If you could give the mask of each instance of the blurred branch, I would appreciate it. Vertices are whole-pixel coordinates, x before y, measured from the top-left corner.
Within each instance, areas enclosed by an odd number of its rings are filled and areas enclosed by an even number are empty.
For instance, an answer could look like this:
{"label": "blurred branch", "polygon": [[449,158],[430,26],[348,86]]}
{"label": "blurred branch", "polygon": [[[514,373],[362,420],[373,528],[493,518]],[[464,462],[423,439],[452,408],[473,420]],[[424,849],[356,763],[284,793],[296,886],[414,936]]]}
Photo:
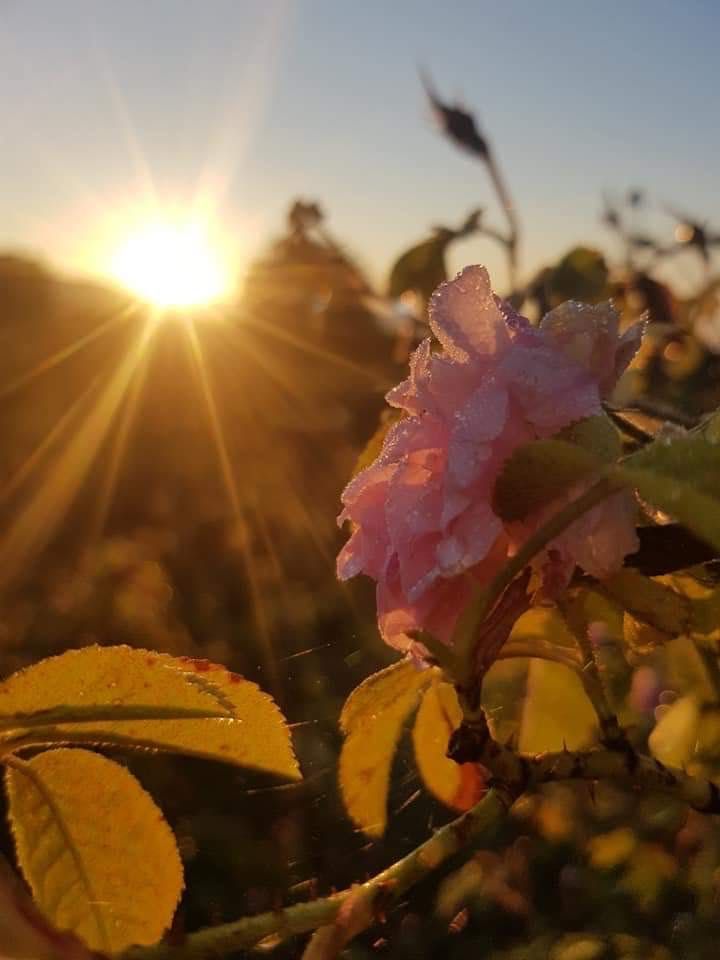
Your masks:
{"label": "blurred branch", "polygon": [[706,223],[701,223],[670,207],[665,207],[666,213],[678,222],[674,230],[677,243],[676,249],[694,248],[707,268],[710,261],[711,248],[720,245],[720,235],[710,234]]}
{"label": "blurred branch", "polygon": [[443,132],[455,145],[468,152],[485,164],[495,191],[506,218],[508,227],[507,235],[483,230],[501,242],[506,252],[511,293],[515,291],[517,283],[517,267],[519,236],[519,224],[514,205],[506,181],[487,138],[479,128],[474,115],[457,105],[452,105],[442,101],[428,72],[420,69],[420,79],[434,114]]}
{"label": "blurred branch", "polygon": [[[269,937],[272,947],[287,938],[321,928],[328,929],[327,940],[343,943],[371,925],[408,890],[460,851],[469,853],[480,843],[487,842],[504,818],[513,801],[528,790],[550,782],[580,780],[609,780],[630,786],[669,793],[701,813],[720,814],[720,789],[713,782],[667,767],[655,759],[635,753],[627,741],[621,740],[615,748],[603,747],[586,752],[564,751],[532,757],[521,756],[491,739],[484,717],[482,723],[462,724],[451,738],[447,756],[459,763],[480,763],[492,772],[495,786],[475,807],[440,830],[405,857],[370,880],[333,895],[190,933],[183,944],[132,948],[122,953],[123,960],[194,960],[225,955],[255,945]],[[343,923],[342,910],[348,911],[349,937],[332,926]]]}
{"label": "blurred branch", "polygon": [[490,790],[482,800],[466,813],[440,829],[430,838],[406,856],[364,884],[356,885],[331,896],[293,905],[229,923],[200,930],[187,936],[183,944],[131,948],[120,955],[125,960],[196,960],[200,958],[222,956],[256,944],[268,937],[274,937],[278,943],[292,936],[305,933],[334,923],[344,906],[352,902],[362,905],[352,918],[353,936],[370,926],[382,916],[382,912],[399,899],[402,895],[453,856],[461,851],[468,854],[481,843],[487,843],[505,816],[514,797],[501,790]]}
{"label": "blurred branch", "polygon": [[651,258],[645,263],[645,270],[652,269],[660,260],[688,249],[694,249],[708,268],[712,249],[720,244],[720,235],[711,233],[706,223],[702,223],[667,205],[663,207],[664,212],[675,221],[674,242],[664,244],[650,235],[634,230],[627,222],[621,206],[633,210],[645,205],[645,199],[641,191],[631,190],[623,200],[614,201],[606,194],[602,195],[604,208],[601,218],[603,223],[617,234],[624,245],[626,264],[629,270],[636,270],[635,254],[639,252],[647,252]]}

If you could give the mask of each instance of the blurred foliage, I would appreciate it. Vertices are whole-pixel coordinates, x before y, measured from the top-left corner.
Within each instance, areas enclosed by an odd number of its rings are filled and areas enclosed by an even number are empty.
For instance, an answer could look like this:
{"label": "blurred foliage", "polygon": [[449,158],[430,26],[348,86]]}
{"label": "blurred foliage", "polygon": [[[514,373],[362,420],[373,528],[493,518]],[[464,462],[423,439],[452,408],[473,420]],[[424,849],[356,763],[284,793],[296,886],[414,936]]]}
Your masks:
{"label": "blurred foliage", "polygon": [[457,229],[441,226],[435,228],[432,236],[413,247],[401,256],[392,267],[388,287],[388,295],[392,298],[400,298],[403,294],[414,293],[426,301],[439,284],[447,279],[446,255],[449,246],[454,242],[481,230],[482,209],[471,212],[463,223]]}
{"label": "blurred foliage", "polygon": [[543,315],[554,307],[568,300],[576,300],[589,303],[598,303],[609,298],[611,292],[609,284],[609,270],[603,255],[595,250],[580,246],[572,249],[556,264],[541,270],[530,286],[530,297],[536,301],[539,315]]}

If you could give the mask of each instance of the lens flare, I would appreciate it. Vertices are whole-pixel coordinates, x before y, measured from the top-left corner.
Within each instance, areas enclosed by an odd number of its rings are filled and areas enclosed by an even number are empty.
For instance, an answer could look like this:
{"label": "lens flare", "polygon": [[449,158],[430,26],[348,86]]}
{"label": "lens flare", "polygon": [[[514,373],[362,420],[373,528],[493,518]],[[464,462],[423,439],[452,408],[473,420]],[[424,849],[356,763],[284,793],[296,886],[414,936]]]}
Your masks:
{"label": "lens flare", "polygon": [[110,269],[113,276],[133,293],[159,307],[187,307],[204,305],[221,300],[228,295],[231,287],[230,270],[221,253],[214,245],[203,227],[195,223],[175,224],[158,222],[145,225],[129,235],[116,251],[111,260]]}

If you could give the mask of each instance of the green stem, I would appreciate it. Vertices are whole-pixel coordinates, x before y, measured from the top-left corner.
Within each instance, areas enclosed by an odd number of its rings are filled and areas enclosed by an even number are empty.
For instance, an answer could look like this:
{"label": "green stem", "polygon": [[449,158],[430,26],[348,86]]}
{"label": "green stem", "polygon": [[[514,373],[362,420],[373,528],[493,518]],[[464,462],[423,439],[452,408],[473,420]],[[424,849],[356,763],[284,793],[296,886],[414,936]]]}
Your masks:
{"label": "green stem", "polygon": [[561,599],[556,606],[569,631],[574,637],[583,662],[578,672],[578,676],[598,718],[601,729],[607,738],[612,739],[617,737],[618,731],[617,721],[609,700],[599,665],[587,632],[587,624],[584,617],[579,618],[565,600]]}
{"label": "green stem", "polygon": [[409,637],[414,640],[423,644],[448,678],[454,680],[459,670],[459,663],[458,658],[453,649],[436,638],[430,632],[423,630],[410,631]]}
{"label": "green stem", "polygon": [[486,609],[490,609],[502,593],[515,578],[532,560],[539,552],[576,520],[595,506],[621,489],[625,485],[618,479],[606,474],[581,495],[544,523],[522,546],[497,575],[490,584]]}
{"label": "green stem", "polygon": [[478,844],[488,841],[505,816],[513,797],[499,790],[490,790],[484,798],[468,812],[440,829],[429,839],[406,856],[364,884],[355,886],[328,897],[298,904],[191,933],[180,946],[164,945],[131,948],[121,955],[124,960],[196,960],[228,954],[253,945],[272,935],[281,940],[333,923],[343,905],[352,898],[361,899],[367,908],[363,918],[365,927],[372,925],[378,913],[401,897],[412,887],[460,851],[469,853]]}

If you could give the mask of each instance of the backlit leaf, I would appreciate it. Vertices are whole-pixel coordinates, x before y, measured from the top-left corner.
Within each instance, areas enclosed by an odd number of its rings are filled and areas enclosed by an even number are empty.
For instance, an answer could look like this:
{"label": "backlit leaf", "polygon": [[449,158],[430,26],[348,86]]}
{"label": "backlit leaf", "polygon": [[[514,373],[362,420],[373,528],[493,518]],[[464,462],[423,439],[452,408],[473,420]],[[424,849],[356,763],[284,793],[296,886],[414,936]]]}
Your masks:
{"label": "backlit leaf", "polygon": [[490,668],[483,682],[482,703],[492,737],[501,743],[516,746],[522,721],[523,706],[527,690],[527,682],[530,659],[518,657],[512,659],[496,661]]}
{"label": "backlit leaf", "polygon": [[664,764],[675,767],[684,768],[694,754],[698,736],[700,717],[697,701],[693,697],[687,696],[679,699],[667,708],[660,718],[648,739],[650,749],[654,756]]}
{"label": "backlit leaf", "polygon": [[393,757],[406,720],[417,705],[421,691],[431,682],[436,673],[432,670],[421,670],[408,660],[403,660],[368,678],[350,695],[341,713],[340,726],[346,737],[341,751],[339,767],[340,787],[346,809],[353,821],[370,836],[379,836],[384,832],[387,822],[387,799]]}
{"label": "backlit leaf", "polygon": [[91,751],[65,748],[47,751],[8,770],[6,778],[9,800],[9,816],[20,866],[32,890],[36,903],[56,928],[74,932],[94,949],[115,953],[133,944],[154,944],[171,922],[183,885],[182,868],[174,836],[151,797],[125,768]]}
{"label": "backlit leaf", "polygon": [[425,785],[441,802],[454,809],[464,811],[476,804],[485,791],[486,778],[478,765],[472,763],[458,764],[446,757],[447,746],[451,735],[460,724],[462,717],[462,711],[455,691],[451,684],[436,679],[424,693],[413,727],[413,744],[418,769]]}
{"label": "backlit leaf", "polygon": [[170,750],[296,778],[299,774],[287,726],[275,702],[256,685],[208,661],[181,659],[124,646],[108,647],[93,646],[71,651],[42,661],[16,673],[0,684],[0,714],[6,715],[74,705],[89,705],[168,707],[228,712],[224,719],[129,720],[55,725],[58,730],[71,730],[74,738],[90,743],[134,744],[159,749]]}
{"label": "backlit leaf", "polygon": [[447,277],[445,262],[445,255],[450,237],[446,232],[436,235],[414,246],[401,255],[392,267],[388,287],[388,295],[392,298],[397,298],[407,291],[415,291],[427,300],[432,293]]}
{"label": "backlit leaf", "polygon": [[523,711],[519,740],[519,751],[530,754],[562,750],[566,745],[568,749],[582,749],[593,742],[597,729],[597,718],[575,672],[563,665],[534,659],[530,663],[526,698]]}

